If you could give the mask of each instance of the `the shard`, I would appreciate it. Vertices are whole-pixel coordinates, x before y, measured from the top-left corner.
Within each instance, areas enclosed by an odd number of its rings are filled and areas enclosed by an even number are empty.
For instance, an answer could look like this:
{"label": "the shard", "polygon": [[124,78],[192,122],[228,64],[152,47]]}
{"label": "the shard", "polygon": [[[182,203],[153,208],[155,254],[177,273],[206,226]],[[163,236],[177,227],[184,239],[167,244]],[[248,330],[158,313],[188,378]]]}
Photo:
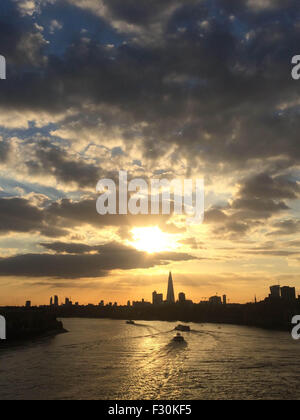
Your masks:
{"label": "the shard", "polygon": [[169,275],[168,284],[167,299],[167,303],[171,303],[169,304],[175,303],[174,289],[173,284],[172,274],[170,271]]}

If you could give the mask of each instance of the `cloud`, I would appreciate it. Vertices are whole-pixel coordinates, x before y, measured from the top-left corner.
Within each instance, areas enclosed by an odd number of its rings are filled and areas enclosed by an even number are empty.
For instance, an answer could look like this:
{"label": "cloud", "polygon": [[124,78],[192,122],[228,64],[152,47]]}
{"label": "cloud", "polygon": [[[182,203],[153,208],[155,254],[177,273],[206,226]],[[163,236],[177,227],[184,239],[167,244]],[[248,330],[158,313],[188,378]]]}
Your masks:
{"label": "cloud", "polygon": [[95,246],[90,246],[85,244],[75,243],[74,243],[52,242],[54,243],[41,243],[42,246],[47,249],[51,251],[55,251],[57,253],[78,254],[87,254],[92,252],[93,251],[99,251],[99,247]]}
{"label": "cloud", "polygon": [[69,235],[75,227],[90,226],[100,230],[109,227],[117,227],[123,239],[129,238],[131,229],[135,227],[157,226],[167,233],[178,233],[185,230],[181,228],[178,228],[173,224],[169,222],[171,216],[149,215],[109,215],[102,216],[97,213],[96,208],[96,197],[83,199],[76,201],[69,199],[64,199],[56,201],[50,201],[47,197],[31,195],[29,198],[0,198],[0,234],[4,235],[11,232],[28,233],[40,233],[41,235],[55,238]]}
{"label": "cloud", "polygon": [[114,243],[98,246],[96,254],[85,254],[86,249],[83,245],[65,244],[54,243],[53,245],[47,244],[43,246],[62,252],[77,251],[77,254],[70,253],[64,254],[32,254],[18,255],[0,259],[0,276],[42,277],[73,278],[103,277],[108,276],[111,270],[130,270],[139,268],[150,268],[159,265],[165,265],[172,261],[188,261],[196,258],[186,253],[164,252],[151,255],[138,251],[133,248]]}
{"label": "cloud", "polygon": [[[15,40],[9,54],[16,56],[20,43],[32,38],[39,51],[32,56],[32,48],[22,49],[27,65],[22,72],[12,73],[2,92],[1,98],[2,104],[15,109],[49,111],[58,113],[72,108],[82,112],[84,105],[100,106],[106,109],[108,130],[115,130],[117,126],[122,130],[125,142],[130,143],[131,139],[124,134],[134,125],[139,125],[144,157],[154,160],[163,155],[173,143],[178,147],[177,158],[184,156],[195,169],[203,162],[220,165],[229,172],[234,167],[244,168],[253,159],[267,159],[285,156],[299,163],[297,107],[287,105],[297,98],[296,86],[290,79],[290,59],[299,44],[300,34],[296,26],[288,24],[295,19],[296,1],[287,2],[278,9],[264,7],[254,12],[245,1],[235,2],[228,6],[225,1],[218,0],[214,8],[208,1],[175,2],[175,7],[171,1],[131,2],[125,5],[119,0],[96,2],[91,0],[57,4],[64,8],[87,8],[98,13],[99,19],[106,19],[106,23],[111,25],[110,43],[114,48],[109,48],[94,34],[75,37],[60,54],[47,54],[47,64],[44,60],[42,33],[33,25],[25,24],[18,15],[8,23]],[[143,43],[143,36],[138,32],[134,35],[124,35],[124,42],[112,42],[120,36],[115,33],[114,22],[120,20],[128,25],[137,25],[145,30],[151,22],[158,26],[163,19],[161,40],[151,44]],[[39,73],[35,71],[35,66],[44,66]],[[153,37],[156,33],[150,24]]]}
{"label": "cloud", "polygon": [[229,238],[248,234],[258,228],[266,227],[266,221],[289,210],[290,209],[284,200],[296,200],[299,196],[299,183],[282,176],[278,176],[272,177],[270,174],[264,173],[248,176],[237,184],[238,189],[232,199],[222,208],[212,207],[207,210],[205,217],[205,223],[213,226],[213,231],[217,236],[221,236]]}
{"label": "cloud", "polygon": [[69,156],[67,152],[59,147],[50,143],[49,141],[42,141],[34,144],[34,157],[26,162],[26,165],[30,174],[35,176],[40,175],[53,176],[58,181],[65,184],[74,184],[81,188],[90,187],[94,189],[98,181],[101,177],[100,175],[101,171],[98,167],[91,163],[86,162],[82,159]]}
{"label": "cloud", "polygon": [[35,13],[37,13],[41,12],[41,8],[47,5],[48,4],[53,4],[58,0],[11,0],[17,3],[17,6],[22,15],[27,15],[31,16]]}
{"label": "cloud", "polygon": [[240,195],[245,196],[251,199],[294,199],[299,198],[300,192],[300,185],[297,181],[292,181],[285,177],[276,177],[272,178],[269,174],[265,173],[261,173],[250,178],[246,179],[240,190]]}
{"label": "cloud", "polygon": [[203,244],[198,242],[196,238],[192,237],[190,238],[184,239],[180,241],[181,244],[189,246],[192,249],[196,250],[204,247],[202,247]]}
{"label": "cloud", "polygon": [[57,20],[55,19],[51,21],[50,26],[50,33],[52,34],[56,32],[57,31],[61,30],[63,27],[63,25]]}
{"label": "cloud", "polygon": [[21,198],[4,198],[0,200],[0,233],[3,235],[11,232],[28,233],[39,232],[43,235],[51,237],[62,236],[68,233],[62,227],[60,228],[53,225],[46,220],[45,215],[42,209],[35,205],[31,204],[29,200]]}
{"label": "cloud", "polygon": [[280,7],[282,3],[281,4],[280,0],[247,0],[247,4],[249,7],[250,8],[256,10],[254,11],[258,11],[266,9],[278,8]]}
{"label": "cloud", "polygon": [[0,163],[4,163],[6,162],[9,155],[10,150],[10,146],[9,142],[0,138]]}
{"label": "cloud", "polygon": [[264,256],[277,257],[287,257],[295,255],[298,255],[300,252],[289,251],[281,250],[269,250],[271,251],[263,250],[265,251],[259,250],[248,250],[244,253],[251,255],[256,255],[266,257]]}
{"label": "cloud", "polygon": [[123,228],[123,234],[128,237],[129,234],[129,230],[135,227],[157,226],[167,233],[177,233],[182,231],[182,229],[178,228],[173,224],[168,222],[171,216],[167,215],[163,216],[159,215],[112,215],[108,214],[103,216],[99,215],[96,210],[96,197],[90,199],[88,198],[77,201],[73,201],[69,199],[63,199],[56,202],[52,202],[50,206],[45,211],[46,215],[59,221],[59,219],[64,226],[72,226],[88,224],[95,227],[100,228],[107,226],[114,226]]}
{"label": "cloud", "polygon": [[276,230],[274,230],[268,233],[269,236],[288,235],[290,235],[297,234],[300,230],[300,220],[294,219],[288,219],[290,220],[285,220],[274,223],[272,227]]}
{"label": "cloud", "polygon": [[234,216],[244,219],[268,219],[273,215],[290,209],[283,199],[293,200],[299,198],[300,189],[298,181],[292,181],[285,177],[272,177],[266,173],[255,175],[245,179],[240,183],[238,192],[231,203],[231,209],[237,211]]}

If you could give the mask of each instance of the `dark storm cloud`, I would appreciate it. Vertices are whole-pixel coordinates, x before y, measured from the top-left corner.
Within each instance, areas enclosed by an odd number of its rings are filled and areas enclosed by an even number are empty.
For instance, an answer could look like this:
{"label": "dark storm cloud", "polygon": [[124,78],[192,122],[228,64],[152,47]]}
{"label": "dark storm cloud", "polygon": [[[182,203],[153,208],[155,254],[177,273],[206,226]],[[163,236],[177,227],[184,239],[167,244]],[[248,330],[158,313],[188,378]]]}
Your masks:
{"label": "dark storm cloud", "polygon": [[124,238],[129,236],[129,230],[134,227],[159,226],[164,231],[170,233],[177,233],[183,230],[168,222],[170,216],[152,215],[112,215],[108,214],[103,216],[99,215],[96,210],[96,197],[91,199],[86,199],[79,201],[73,201],[69,199],[64,199],[53,203],[46,209],[46,213],[50,218],[54,218],[58,221],[60,220],[63,225],[67,226],[71,226],[88,224],[98,228],[104,227],[105,226],[120,227]]}
{"label": "dark storm cloud", "polygon": [[16,52],[18,44],[22,37],[28,26],[21,18],[17,10],[17,6],[15,2],[7,0],[2,0],[0,8],[1,15],[0,36],[0,46],[1,54],[7,56],[13,56]]}
{"label": "dark storm cloud", "polygon": [[[107,6],[110,11],[113,18],[120,19],[129,23],[144,25],[155,22],[159,19],[159,16],[167,10],[171,6],[179,3],[175,0],[163,0],[165,1],[155,0],[150,1],[148,0],[139,0],[138,2],[134,0],[128,0],[125,2],[121,0],[104,0],[103,3]],[[190,2],[192,0],[187,0]]]}
{"label": "dark storm cloud", "polygon": [[277,203],[272,200],[257,199],[245,198],[240,199],[236,199],[232,204],[232,208],[235,209],[245,210],[245,213],[238,213],[244,215],[246,218],[248,210],[249,217],[253,217],[255,212],[260,219],[263,215],[267,218],[274,213],[290,209],[284,202]]}
{"label": "dark storm cloud", "polygon": [[52,243],[41,243],[41,245],[45,248],[49,250],[54,251],[57,253],[78,254],[85,254],[90,253],[93,251],[98,251],[98,247],[96,246],[91,246],[84,244],[72,243],[54,242]]}
{"label": "dark storm cloud", "polygon": [[5,232],[14,231],[26,232],[36,230],[38,225],[39,227],[43,221],[42,213],[37,207],[31,206],[27,200],[19,198],[12,199],[1,199],[0,202],[0,230]]}
{"label": "dark storm cloud", "polygon": [[246,179],[245,183],[241,187],[239,194],[246,197],[250,198],[273,199],[295,199],[299,197],[300,193],[300,187],[299,183],[290,180],[285,177],[278,177],[272,178],[268,173],[263,173],[255,176],[251,178]]}
{"label": "dark storm cloud", "polygon": [[11,198],[7,199],[0,199],[0,233],[5,234],[12,232],[27,233],[31,232],[40,233],[43,235],[51,237],[62,236],[68,232],[63,229],[51,224],[46,219],[43,210],[32,204],[27,199],[17,198]]}
{"label": "dark storm cloud", "polygon": [[44,175],[52,175],[59,181],[68,184],[75,184],[83,188],[88,186],[95,188],[97,182],[101,177],[101,171],[97,166],[85,162],[81,159],[77,160],[69,156],[67,152],[59,147],[51,144],[49,141],[43,141],[35,144],[34,155],[34,159],[27,161],[26,164],[30,174],[35,175],[43,174]]}
{"label": "dark storm cloud", "polygon": [[6,162],[9,155],[10,150],[10,146],[8,141],[0,139],[0,163],[4,163]]}
{"label": "dark storm cloud", "polygon": [[[104,277],[108,275],[111,270],[128,270],[142,268],[150,268],[159,265],[164,265],[171,261],[187,261],[197,259],[189,254],[170,252],[166,252],[150,255],[132,248],[115,243],[105,245],[101,245],[97,247],[98,254],[86,254],[82,253],[84,247],[77,247],[77,251],[82,252],[75,254],[32,254],[18,255],[11,257],[0,259],[0,276],[44,277],[71,278],[96,277]],[[75,251],[74,244],[61,244],[55,243],[52,248],[64,252]],[[51,248],[50,243],[47,248]]]}
{"label": "dark storm cloud", "polygon": [[[173,10],[171,1],[128,2],[114,1],[105,1],[112,24],[119,19],[129,24],[138,22],[141,32],[133,35],[126,34],[126,44],[119,43],[112,49],[100,44],[95,36],[88,35],[83,39],[74,39],[63,54],[50,56],[39,74],[27,67],[16,77],[11,77],[3,88],[1,98],[2,104],[19,109],[32,109],[56,111],[77,108],[86,103],[104,105],[111,114],[110,127],[120,126],[120,121],[127,117],[127,126],[121,126],[124,131],[135,123],[147,123],[141,130],[141,136],[144,140],[144,153],[152,159],[164,153],[170,143],[176,143],[192,163],[198,156],[209,162],[226,162],[240,166],[252,158],[272,157],[284,155],[299,162],[300,156],[298,144],[299,120],[296,107],[291,106],[279,112],[279,104],[296,100],[299,93],[299,86],[292,81],[290,75],[291,66],[290,61],[300,45],[300,31],[296,24],[299,16],[299,2],[295,0],[286,2],[278,7],[254,8],[249,6],[249,2],[201,1],[177,2]],[[143,39],[149,23],[155,22],[159,25],[163,12],[170,9],[165,22],[155,43],[144,43]],[[18,39],[28,33],[28,16],[25,23],[20,26],[13,50],[17,51]],[[31,30],[38,46],[37,54],[44,44],[33,23]],[[12,14],[10,18],[15,28],[20,17]]]}
{"label": "dark storm cloud", "polygon": [[[18,2],[14,0],[1,0],[0,11],[0,48],[1,54],[7,58],[8,74],[15,82],[20,80],[24,71],[26,73],[31,70],[35,70],[45,64],[44,55],[44,49],[47,45],[46,41],[43,37],[42,28],[37,25],[35,21],[27,17],[23,17],[18,10]],[[15,101],[17,97],[15,90],[18,87],[11,85],[9,89],[10,93],[14,93]],[[32,83],[32,77],[29,77],[27,82]],[[27,90],[26,99],[30,98]],[[22,91],[25,95],[26,89]]]}
{"label": "dark storm cloud", "polygon": [[69,234],[71,229],[79,226],[90,225],[97,229],[108,227],[117,227],[122,235],[123,239],[130,237],[130,230],[134,227],[159,226],[164,232],[173,233],[181,232],[183,230],[168,222],[170,216],[134,215],[109,215],[102,216],[97,213],[96,208],[96,198],[84,199],[80,201],[73,201],[69,199],[63,199],[49,204],[48,202],[39,207],[37,204],[25,198],[0,198],[0,234],[6,234],[10,232],[31,233],[40,233],[41,235],[55,238],[65,236]]}
{"label": "dark storm cloud", "polygon": [[0,276],[11,276],[34,277],[54,277],[69,278],[92,277],[102,277],[108,274],[103,267],[101,257],[92,255],[62,255],[40,254],[27,254],[25,255],[19,255],[12,257],[0,259]]}
{"label": "dark storm cloud", "polygon": [[231,209],[236,211],[235,216],[236,218],[253,219],[267,219],[273,215],[289,209],[289,207],[283,199],[295,199],[299,198],[300,190],[299,183],[291,180],[285,177],[272,177],[266,173],[262,173],[245,179],[241,182],[239,191],[237,195],[231,203]]}
{"label": "dark storm cloud", "polygon": [[225,239],[235,239],[239,238],[247,233],[250,229],[254,227],[255,225],[249,222],[244,222],[242,221],[240,222],[229,220],[226,224],[217,226],[213,228],[213,233],[218,237]]}
{"label": "dark storm cloud", "polygon": [[[239,189],[233,199],[227,205],[222,208],[211,208],[206,212],[205,219],[205,223],[213,225],[214,232],[219,235],[231,235],[236,236],[245,234],[254,228],[260,227],[264,223],[273,216],[289,210],[289,207],[284,200],[298,199],[300,192],[299,183],[284,177],[273,177],[266,173],[262,173],[246,178],[239,183]],[[282,225],[282,229],[293,229],[295,224],[291,227],[289,223],[285,228]],[[280,232],[280,229],[275,232]]]}
{"label": "dark storm cloud", "polygon": [[113,243],[102,245],[98,245],[92,246],[81,243],[75,243],[55,242],[50,243],[41,243],[41,245],[49,250],[53,251],[57,253],[78,254],[84,254],[94,252],[105,254],[113,254],[117,252],[126,252],[132,249],[117,243]]}

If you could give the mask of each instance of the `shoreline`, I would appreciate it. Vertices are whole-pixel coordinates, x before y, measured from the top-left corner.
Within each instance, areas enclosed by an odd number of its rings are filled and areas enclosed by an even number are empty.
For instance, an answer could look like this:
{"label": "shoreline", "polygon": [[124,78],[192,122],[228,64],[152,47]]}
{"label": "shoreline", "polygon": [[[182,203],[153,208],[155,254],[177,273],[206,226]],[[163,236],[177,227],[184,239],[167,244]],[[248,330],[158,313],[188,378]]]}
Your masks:
{"label": "shoreline", "polygon": [[64,328],[61,330],[51,330],[44,332],[40,334],[35,334],[30,337],[17,339],[5,340],[1,340],[0,343],[0,350],[13,347],[17,347],[23,345],[33,343],[39,340],[54,337],[58,335],[69,333],[69,331]]}
{"label": "shoreline", "polygon": [[53,336],[67,332],[62,322],[57,320],[57,315],[42,311],[26,310],[5,310],[0,312],[5,320],[6,339],[0,341],[0,348],[11,345],[15,343],[22,343]]}
{"label": "shoreline", "polygon": [[[293,327],[273,326],[274,327],[258,325],[238,323],[221,321],[220,322],[216,321],[195,321],[193,320],[189,321],[181,319],[172,320],[160,319],[154,319],[136,318],[132,317],[130,319],[136,322],[140,321],[142,322],[146,321],[147,322],[152,322],[150,321],[159,322],[182,323],[187,324],[192,323],[200,325],[212,324],[213,325],[230,325],[234,326],[243,327],[253,328],[270,331],[285,332],[289,332]],[[126,323],[127,318],[106,317],[88,316],[79,316],[73,315],[75,316],[69,315],[71,316],[58,316],[59,319],[99,319],[103,320],[105,319],[119,321],[125,321]]]}
{"label": "shoreline", "polygon": [[73,306],[68,307],[62,306],[56,309],[55,315],[61,319],[73,317],[97,319],[106,318],[124,320],[138,320],[180,322],[209,323],[254,327],[266,330],[291,331],[292,327],[292,320],[295,315],[300,313],[300,300],[295,302],[277,301],[243,304],[229,304],[223,305],[198,303],[200,304],[179,303],[164,305],[142,304],[130,306]]}

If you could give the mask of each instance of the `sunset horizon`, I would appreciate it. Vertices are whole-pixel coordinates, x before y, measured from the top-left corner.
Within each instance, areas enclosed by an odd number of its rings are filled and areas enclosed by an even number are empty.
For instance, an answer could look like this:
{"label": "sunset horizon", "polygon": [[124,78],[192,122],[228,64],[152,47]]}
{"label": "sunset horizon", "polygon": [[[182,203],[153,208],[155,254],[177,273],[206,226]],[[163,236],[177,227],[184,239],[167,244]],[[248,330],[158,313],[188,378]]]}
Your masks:
{"label": "sunset horizon", "polygon": [[[261,287],[251,290],[245,290],[244,297],[241,297],[241,287],[238,285],[231,287],[223,281],[228,281],[228,277],[224,276],[210,275],[200,276],[176,272],[170,267],[165,270],[163,274],[156,275],[156,279],[152,274],[136,274],[133,278],[139,286],[124,290],[125,291],[116,290],[112,292],[107,291],[96,285],[89,285],[92,290],[90,293],[85,293],[84,290],[79,292],[75,289],[63,288],[64,287],[55,288],[55,286],[46,291],[41,295],[36,296],[36,292],[32,292],[32,287],[29,286],[28,293],[24,295],[23,291],[13,297],[9,296],[5,300],[5,294],[1,299],[1,306],[25,306],[25,301],[30,301],[32,306],[45,306],[49,305],[50,297],[57,295],[62,305],[67,297],[80,305],[86,305],[91,304],[97,306],[102,299],[106,304],[116,302],[120,305],[127,306],[128,302],[142,301],[142,299],[148,302],[152,302],[152,292],[156,291],[163,294],[165,299],[167,292],[167,284],[168,270],[172,270],[176,299],[181,292],[185,293],[187,298],[197,304],[204,301],[208,301],[211,296],[219,296],[226,295],[228,299],[228,303],[235,304],[239,304],[254,303],[255,299],[261,301],[268,297],[270,286],[275,285],[295,287],[297,297],[299,288],[296,280],[272,277],[266,278]],[[117,276],[117,281],[124,284],[124,288],[126,288],[127,275],[122,278]],[[149,286],[141,286],[142,282],[151,283]],[[111,287],[111,280],[108,279],[107,288]],[[206,285],[208,281],[214,282],[211,286]],[[238,283],[239,278],[236,275],[236,280]],[[244,281],[241,275],[240,280]],[[235,288],[238,291],[234,293]]]}

